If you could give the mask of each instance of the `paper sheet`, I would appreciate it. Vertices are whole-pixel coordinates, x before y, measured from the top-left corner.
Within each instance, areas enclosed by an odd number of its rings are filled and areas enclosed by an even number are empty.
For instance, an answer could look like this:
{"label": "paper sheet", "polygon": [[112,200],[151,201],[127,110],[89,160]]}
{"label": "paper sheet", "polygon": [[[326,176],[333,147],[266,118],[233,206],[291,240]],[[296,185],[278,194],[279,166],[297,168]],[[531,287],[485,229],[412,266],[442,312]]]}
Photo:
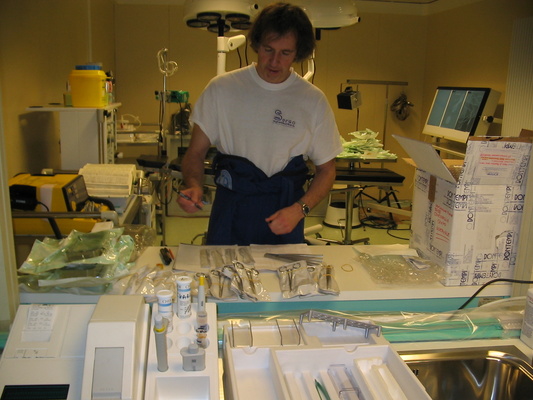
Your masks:
{"label": "paper sheet", "polygon": [[[184,244],[180,244],[173,269],[194,272],[205,272],[209,270],[206,266],[202,267],[200,260],[200,253],[202,249],[206,249],[210,250],[217,249],[235,249],[236,254],[239,254],[239,249],[249,247],[253,258],[255,268],[260,271],[276,271],[279,266],[288,263],[264,257],[264,253],[289,253],[312,254],[309,248],[306,244],[272,245],[229,246],[204,246]],[[238,257],[237,260],[244,261]]]}
{"label": "paper sheet", "polygon": [[365,253],[371,256],[386,255],[399,255],[414,256],[418,256],[416,249],[411,248],[406,244],[393,244],[389,245],[374,245],[370,246],[366,245],[354,245],[353,248],[356,253]]}
{"label": "paper sheet", "polygon": [[79,170],[79,174],[83,175],[89,195],[94,197],[117,196],[129,196],[131,193],[136,174],[136,166],[132,164],[87,164]]}

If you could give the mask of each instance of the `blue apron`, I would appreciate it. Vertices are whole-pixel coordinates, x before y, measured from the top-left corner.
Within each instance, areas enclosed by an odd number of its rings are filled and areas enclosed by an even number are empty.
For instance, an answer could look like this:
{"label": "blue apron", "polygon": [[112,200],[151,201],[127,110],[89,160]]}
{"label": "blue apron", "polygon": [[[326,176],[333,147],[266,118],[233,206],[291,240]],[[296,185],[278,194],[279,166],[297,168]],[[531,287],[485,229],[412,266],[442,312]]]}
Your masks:
{"label": "blue apron", "polygon": [[216,193],[212,208],[206,240],[206,245],[236,245],[304,243],[304,220],[302,219],[292,232],[284,235],[277,235],[272,233],[265,219],[277,211],[293,204],[303,196],[304,192],[303,186],[308,176],[308,169],[302,155],[294,157],[283,170],[269,178],[266,174],[246,158],[218,153],[214,161]]}

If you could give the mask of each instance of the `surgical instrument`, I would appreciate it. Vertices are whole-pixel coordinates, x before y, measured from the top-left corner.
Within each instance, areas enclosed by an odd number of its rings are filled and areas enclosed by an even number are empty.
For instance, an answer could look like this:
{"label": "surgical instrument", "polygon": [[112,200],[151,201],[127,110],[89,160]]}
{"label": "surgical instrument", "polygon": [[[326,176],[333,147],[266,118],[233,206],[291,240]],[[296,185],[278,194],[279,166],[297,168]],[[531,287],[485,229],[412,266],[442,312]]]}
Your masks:
{"label": "surgical instrument", "polygon": [[317,254],[307,254],[287,253],[281,254],[269,253],[265,253],[263,257],[284,261],[293,262],[302,261],[306,261],[308,265],[320,265],[323,260],[323,255]]}

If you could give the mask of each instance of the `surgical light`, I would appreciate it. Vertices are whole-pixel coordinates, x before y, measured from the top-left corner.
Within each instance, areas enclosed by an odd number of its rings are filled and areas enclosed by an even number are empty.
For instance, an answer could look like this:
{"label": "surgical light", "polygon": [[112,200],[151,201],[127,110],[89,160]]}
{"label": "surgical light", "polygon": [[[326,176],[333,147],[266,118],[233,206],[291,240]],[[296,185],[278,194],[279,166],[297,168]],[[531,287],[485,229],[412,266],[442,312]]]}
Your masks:
{"label": "surgical light", "polygon": [[198,28],[205,28],[210,31],[216,33],[223,33],[232,30],[243,30],[248,29],[251,25],[251,19],[259,9],[259,5],[253,1],[243,0],[186,0],[184,6],[184,20],[189,27]]}
{"label": "surgical light", "polygon": [[357,9],[353,0],[331,0],[327,1],[321,0],[294,0],[293,2],[303,8],[306,12],[314,28],[319,29],[332,29],[344,27],[358,23],[360,19],[357,13]]}

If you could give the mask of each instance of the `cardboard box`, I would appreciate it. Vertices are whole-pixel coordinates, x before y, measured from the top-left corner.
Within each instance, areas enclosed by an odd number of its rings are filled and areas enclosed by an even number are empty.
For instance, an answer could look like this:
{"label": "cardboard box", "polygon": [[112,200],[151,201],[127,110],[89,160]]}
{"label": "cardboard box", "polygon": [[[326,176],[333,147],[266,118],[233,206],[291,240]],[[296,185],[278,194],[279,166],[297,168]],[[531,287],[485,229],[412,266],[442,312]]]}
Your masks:
{"label": "cardboard box", "polygon": [[531,139],[520,137],[493,137],[487,138],[473,137],[468,142],[464,161],[456,160],[444,162],[431,144],[403,137],[395,136],[412,158],[417,167],[414,184],[411,247],[417,249],[421,256],[431,260],[446,268],[449,275],[442,283],[448,286],[481,285],[495,278],[512,278],[516,260],[520,228],[526,188],[528,166],[531,150]]}

